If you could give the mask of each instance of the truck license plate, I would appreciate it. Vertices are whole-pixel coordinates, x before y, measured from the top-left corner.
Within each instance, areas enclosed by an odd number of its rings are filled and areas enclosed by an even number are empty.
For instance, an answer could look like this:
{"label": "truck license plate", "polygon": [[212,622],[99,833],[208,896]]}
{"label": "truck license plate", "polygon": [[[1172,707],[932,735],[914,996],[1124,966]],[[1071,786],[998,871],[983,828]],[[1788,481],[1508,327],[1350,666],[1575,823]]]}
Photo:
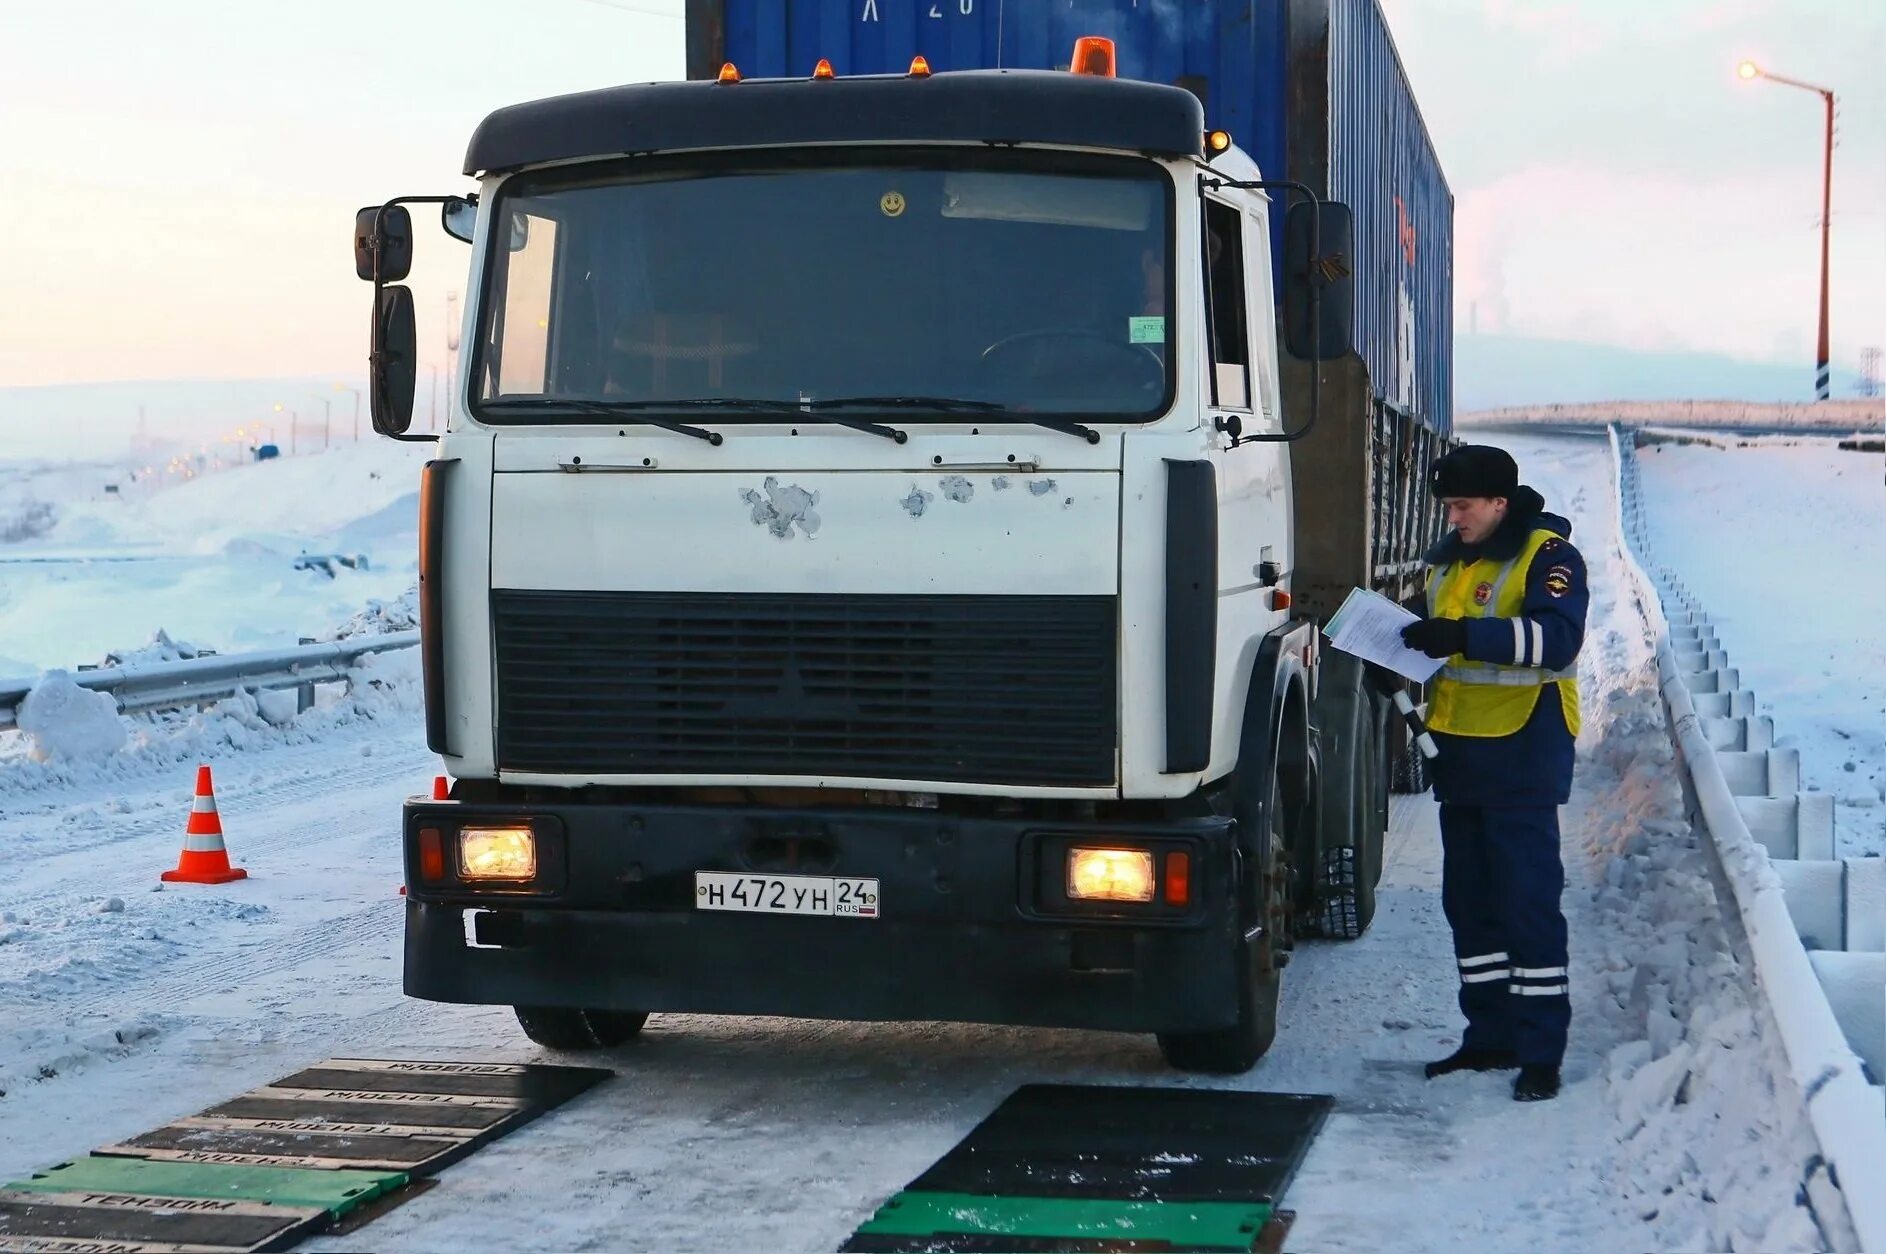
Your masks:
{"label": "truck license plate", "polygon": [[872,919],[879,918],[879,881],[875,878],[750,874],[697,871],[695,875],[697,909],[796,915],[836,916]]}

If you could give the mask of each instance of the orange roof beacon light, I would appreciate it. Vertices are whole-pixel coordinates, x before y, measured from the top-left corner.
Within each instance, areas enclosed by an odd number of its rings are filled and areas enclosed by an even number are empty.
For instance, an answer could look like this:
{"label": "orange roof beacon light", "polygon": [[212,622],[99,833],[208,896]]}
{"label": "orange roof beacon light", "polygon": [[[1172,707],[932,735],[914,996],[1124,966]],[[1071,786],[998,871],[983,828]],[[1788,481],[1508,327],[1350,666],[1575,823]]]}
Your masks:
{"label": "orange roof beacon light", "polygon": [[735,65],[728,61],[722,65],[717,77],[717,82],[724,85],[735,84],[741,82],[741,76]]}
{"label": "orange roof beacon light", "polygon": [[1114,41],[1108,38],[1095,36],[1077,38],[1070,67],[1072,73],[1111,78],[1116,76],[1116,53]]}
{"label": "orange roof beacon light", "polygon": [[835,73],[829,60],[821,58],[815,66],[811,76],[815,80],[829,80],[835,78]]}
{"label": "orange roof beacon light", "polygon": [[1205,137],[1205,144],[1209,158],[1226,152],[1232,146],[1232,139],[1228,132],[1221,130],[1214,130],[1207,133]]}
{"label": "orange roof beacon light", "polygon": [[920,54],[913,57],[907,73],[907,77],[918,78],[927,78],[933,73],[927,59]]}

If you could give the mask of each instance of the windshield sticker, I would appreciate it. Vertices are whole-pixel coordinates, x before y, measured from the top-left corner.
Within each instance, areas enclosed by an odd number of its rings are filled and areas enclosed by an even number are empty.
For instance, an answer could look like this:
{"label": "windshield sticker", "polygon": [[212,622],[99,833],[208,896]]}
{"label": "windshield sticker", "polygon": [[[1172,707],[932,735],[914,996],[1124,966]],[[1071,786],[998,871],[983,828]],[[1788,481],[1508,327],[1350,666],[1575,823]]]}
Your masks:
{"label": "windshield sticker", "polygon": [[905,197],[898,191],[892,190],[883,194],[880,201],[880,209],[886,216],[894,218],[902,215],[906,207]]}
{"label": "windshield sticker", "polygon": [[1164,343],[1166,338],[1164,316],[1133,316],[1128,318],[1129,326],[1129,342],[1135,344]]}

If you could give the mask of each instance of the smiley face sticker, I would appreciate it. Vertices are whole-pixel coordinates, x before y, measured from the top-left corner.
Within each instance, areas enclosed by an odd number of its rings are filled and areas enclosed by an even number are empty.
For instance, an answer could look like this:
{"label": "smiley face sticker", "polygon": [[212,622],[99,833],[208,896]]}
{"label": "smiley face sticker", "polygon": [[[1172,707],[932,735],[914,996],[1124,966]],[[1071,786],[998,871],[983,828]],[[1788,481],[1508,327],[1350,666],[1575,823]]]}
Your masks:
{"label": "smiley face sticker", "polygon": [[888,217],[895,218],[901,216],[905,212],[907,205],[905,198],[900,191],[892,190],[884,193],[880,200],[880,209]]}

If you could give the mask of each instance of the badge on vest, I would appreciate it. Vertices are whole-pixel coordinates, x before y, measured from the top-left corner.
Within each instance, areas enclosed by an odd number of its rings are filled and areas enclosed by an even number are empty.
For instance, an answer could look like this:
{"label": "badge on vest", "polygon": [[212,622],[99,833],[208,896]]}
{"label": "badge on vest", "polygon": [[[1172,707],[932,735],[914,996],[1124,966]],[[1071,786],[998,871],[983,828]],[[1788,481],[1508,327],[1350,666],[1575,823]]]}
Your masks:
{"label": "badge on vest", "polygon": [[1493,591],[1493,585],[1489,582],[1481,582],[1476,588],[1473,595],[1475,604],[1481,606],[1487,605],[1491,599]]}
{"label": "badge on vest", "polygon": [[1552,566],[1548,571],[1545,578],[1545,586],[1550,595],[1556,598],[1564,597],[1570,590],[1572,579],[1572,571],[1568,566]]}

